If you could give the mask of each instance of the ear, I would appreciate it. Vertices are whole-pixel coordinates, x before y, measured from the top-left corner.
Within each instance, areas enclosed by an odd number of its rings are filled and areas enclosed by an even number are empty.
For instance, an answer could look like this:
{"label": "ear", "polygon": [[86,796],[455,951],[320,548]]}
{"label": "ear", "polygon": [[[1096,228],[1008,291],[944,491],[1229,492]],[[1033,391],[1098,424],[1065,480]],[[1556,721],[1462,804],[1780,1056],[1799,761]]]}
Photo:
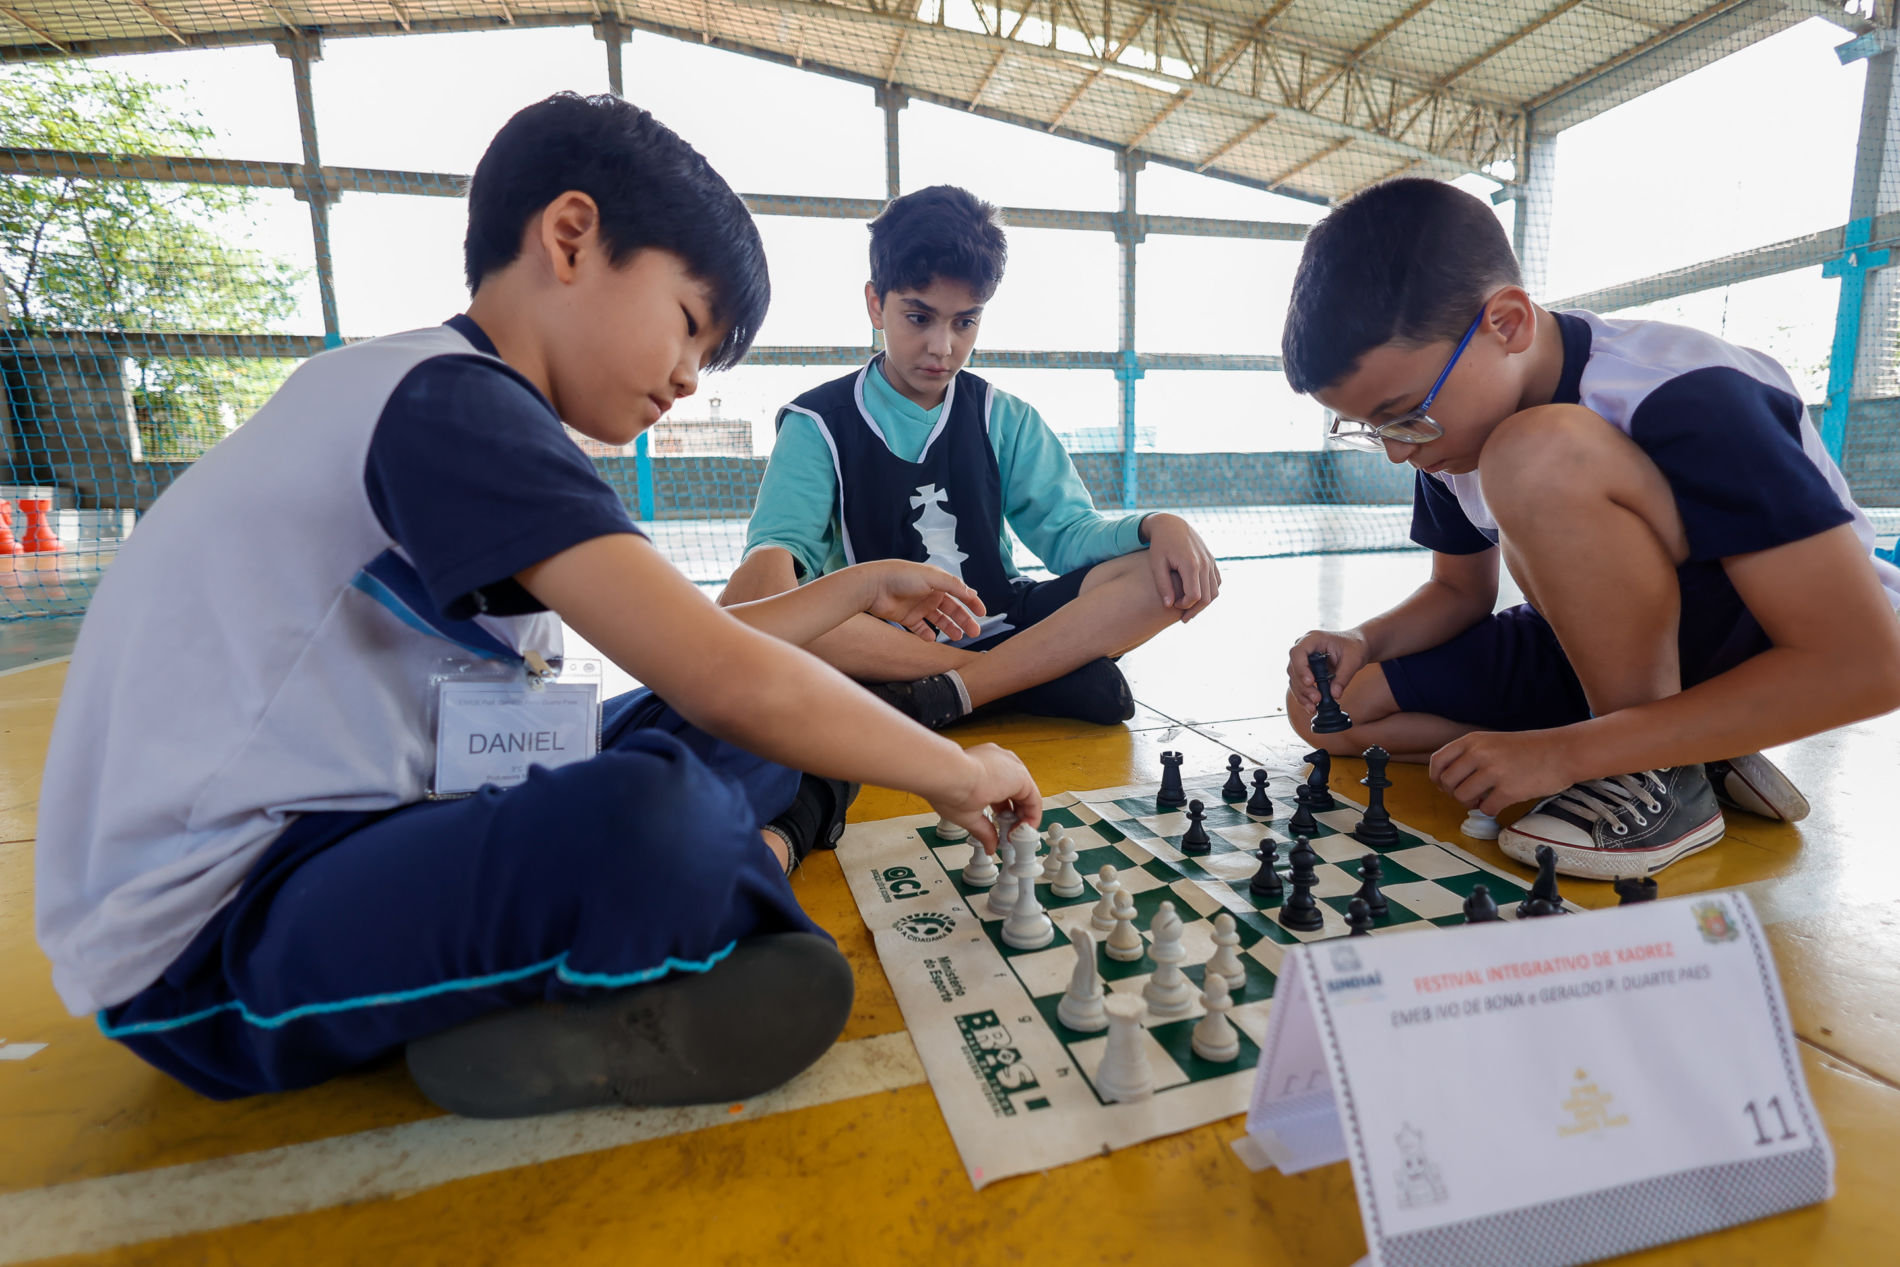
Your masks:
{"label": "ear", "polygon": [[883,307],[881,297],[876,290],[873,282],[867,282],[864,290],[867,313],[871,324],[874,329],[881,331],[885,329],[883,315]]}
{"label": "ear", "polygon": [[1536,306],[1522,287],[1510,286],[1499,291],[1488,300],[1486,327],[1502,339],[1504,350],[1511,355],[1527,351],[1534,342],[1537,320]]}
{"label": "ear", "polygon": [[594,200],[583,192],[571,190],[560,194],[544,208],[539,217],[539,246],[555,279],[562,284],[570,284],[576,280],[581,260],[599,250],[599,210]]}

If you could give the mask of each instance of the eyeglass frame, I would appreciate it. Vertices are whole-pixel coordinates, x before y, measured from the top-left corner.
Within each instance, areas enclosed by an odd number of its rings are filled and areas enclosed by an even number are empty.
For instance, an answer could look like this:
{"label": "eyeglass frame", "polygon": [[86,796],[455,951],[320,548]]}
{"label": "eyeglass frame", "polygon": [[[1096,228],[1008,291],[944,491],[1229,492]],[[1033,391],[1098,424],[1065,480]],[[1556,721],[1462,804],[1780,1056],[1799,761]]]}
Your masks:
{"label": "eyeglass frame", "polygon": [[[1445,382],[1479,328],[1488,309],[1488,303],[1472,320],[1443,368],[1418,406],[1401,417],[1375,427],[1356,420],[1348,420],[1336,411],[1329,411],[1329,422],[1326,440],[1336,445],[1381,453],[1388,438],[1403,443],[1418,445],[1426,444],[1444,436],[1443,427],[1428,414]],[[1419,423],[1425,424],[1432,433],[1412,439],[1394,432],[1404,427],[1416,431]],[[1341,424],[1350,421],[1357,430],[1341,431]]]}

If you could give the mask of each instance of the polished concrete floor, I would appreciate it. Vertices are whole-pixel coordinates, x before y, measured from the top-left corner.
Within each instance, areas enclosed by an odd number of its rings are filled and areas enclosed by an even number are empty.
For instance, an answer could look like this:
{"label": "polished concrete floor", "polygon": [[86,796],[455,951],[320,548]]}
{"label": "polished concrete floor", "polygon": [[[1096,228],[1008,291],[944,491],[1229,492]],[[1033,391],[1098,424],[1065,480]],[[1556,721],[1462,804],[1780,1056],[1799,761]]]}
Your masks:
{"label": "polished concrete floor", "polygon": [[[60,1255],[88,1263],[852,1263],[1234,1263],[1345,1267],[1365,1252],[1351,1180],[1344,1164],[1293,1177],[1246,1171],[1228,1147],[1241,1129],[1237,1118],[972,1193],[833,855],[819,855],[795,881],[801,899],[851,956],[859,980],[856,1010],[840,1045],[808,1075],[758,1101],[698,1110],[588,1114],[528,1123],[470,1123],[437,1114],[393,1063],[301,1093],[217,1105],[186,1092],[60,1009],[31,932],[31,856],[40,763],[65,667],[54,661],[0,675],[0,1177],[0,1264]],[[1665,894],[1742,887],[1769,925],[1810,1085],[1838,1153],[1838,1195],[1827,1204],[1622,1260],[1672,1264],[1838,1264],[1892,1262],[1900,1159],[1900,869],[1892,828],[1900,718],[1888,717],[1792,745],[1774,754],[1815,803],[1814,816],[1795,827],[1734,818],[1726,842],[1664,873]],[[1128,726],[1098,727],[998,715],[950,732],[1015,748],[1048,792],[1151,780],[1161,750],[1183,750],[1194,768],[1220,769],[1229,750],[1257,760],[1296,749],[1279,707],[1286,646],[1305,628],[1348,622],[1386,605],[1421,579],[1423,555],[1317,556],[1228,566],[1226,596],[1201,618],[1125,659],[1141,708]],[[1411,767],[1397,767],[1389,801],[1395,817],[1450,840],[1463,813]],[[852,815],[859,821],[922,811],[914,797],[868,788]],[[1566,895],[1588,906],[1613,900],[1604,886],[1567,882]],[[1333,779],[1345,791],[1364,771],[1358,762],[1337,761]]]}

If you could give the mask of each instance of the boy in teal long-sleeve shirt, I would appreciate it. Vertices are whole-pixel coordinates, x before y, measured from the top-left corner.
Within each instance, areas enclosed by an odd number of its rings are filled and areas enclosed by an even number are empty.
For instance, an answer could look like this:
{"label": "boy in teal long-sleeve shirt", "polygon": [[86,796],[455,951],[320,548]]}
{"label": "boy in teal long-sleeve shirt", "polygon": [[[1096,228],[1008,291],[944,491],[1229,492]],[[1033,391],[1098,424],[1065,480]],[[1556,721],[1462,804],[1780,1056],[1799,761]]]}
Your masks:
{"label": "boy in teal long-sleeve shirt", "polygon": [[[721,602],[751,602],[854,563],[887,557],[927,561],[964,579],[982,597],[981,633],[970,638],[946,629],[934,643],[867,616],[847,622],[809,648],[916,720],[940,728],[997,699],[1031,712],[1112,724],[1133,716],[1133,698],[1113,659],[1174,622],[1191,619],[1218,595],[1219,571],[1198,534],[1180,517],[1163,513],[1105,516],[1096,510],[1068,455],[1034,408],[965,371],[985,306],[1001,279],[1007,250],[994,208],[960,189],[941,185],[895,199],[873,223],[867,309],[887,348],[862,369],[807,392],[780,412],[778,437],[748,530],[747,553]],[[1011,560],[1010,528],[1057,577],[1040,583],[1020,575]]]}

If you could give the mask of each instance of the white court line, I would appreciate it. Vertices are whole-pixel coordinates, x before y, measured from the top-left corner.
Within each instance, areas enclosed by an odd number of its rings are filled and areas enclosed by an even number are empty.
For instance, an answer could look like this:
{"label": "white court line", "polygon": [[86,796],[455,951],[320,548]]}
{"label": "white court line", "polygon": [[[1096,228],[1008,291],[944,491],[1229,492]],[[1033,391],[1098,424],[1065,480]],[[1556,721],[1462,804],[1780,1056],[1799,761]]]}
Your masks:
{"label": "white court line", "polygon": [[745,1103],[741,1114],[722,1104],[679,1109],[602,1109],[498,1122],[446,1116],[319,1141],[0,1195],[0,1264],[88,1252],[426,1190],[453,1181],[919,1084],[926,1078],[908,1034],[902,1032],[839,1044],[790,1084]]}
{"label": "white court line", "polygon": [[67,662],[72,658],[70,654],[36,661],[6,669],[0,671],[0,678]]}

